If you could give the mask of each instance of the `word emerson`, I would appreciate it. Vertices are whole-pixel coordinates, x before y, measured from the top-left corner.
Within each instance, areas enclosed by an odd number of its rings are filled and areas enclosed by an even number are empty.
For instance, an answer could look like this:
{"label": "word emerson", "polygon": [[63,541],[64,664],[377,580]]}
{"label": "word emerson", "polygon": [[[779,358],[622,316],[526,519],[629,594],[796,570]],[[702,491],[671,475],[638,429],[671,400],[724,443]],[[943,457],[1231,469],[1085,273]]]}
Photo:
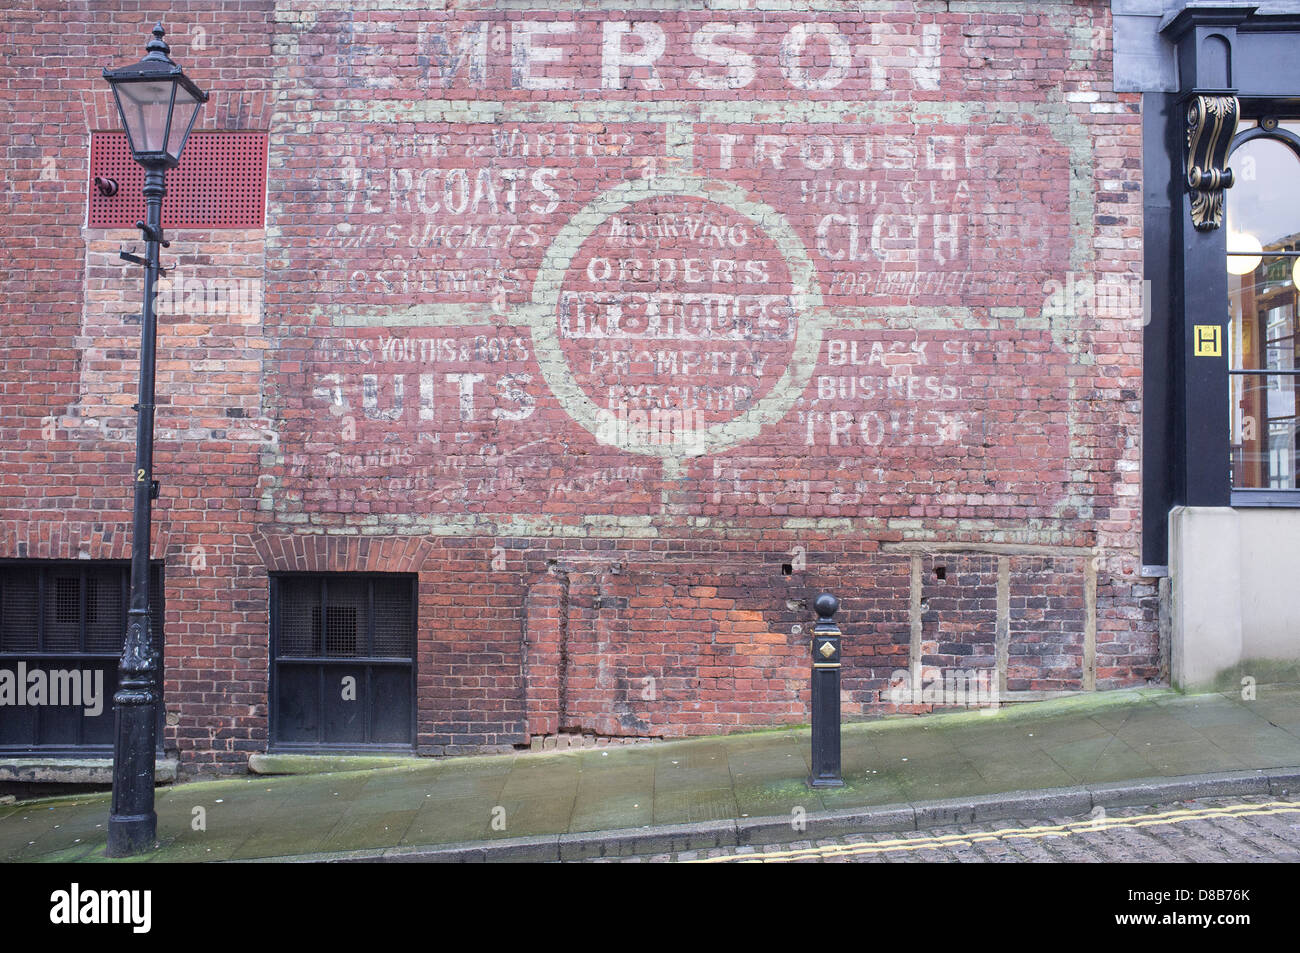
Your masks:
{"label": "word emerson", "polygon": [[151,928],[151,890],[81,890],[78,883],[73,882],[68,890],[58,890],[51,894],[50,922],[57,925],[79,925],[130,924],[136,934],[148,933]]}
{"label": "word emerson", "polygon": [[56,670],[28,669],[25,662],[19,662],[15,670],[0,668],[0,707],[48,706],[57,707],[84,707],[86,716],[97,717],[103,712],[103,670]]}
{"label": "word emerson", "polygon": [[[687,35],[679,26],[646,20],[593,22],[564,19],[534,21],[521,19],[505,24],[475,21],[456,28],[421,24],[415,39],[415,61],[425,65],[427,82],[448,88],[458,81],[471,88],[507,83],[511,89],[554,90],[578,88],[627,89],[633,82],[653,91],[684,80],[700,90],[732,90],[747,87],[763,72],[778,74],[787,86],[801,90],[832,90],[844,82],[856,69],[868,75],[873,89],[886,89],[889,71],[906,70],[917,89],[939,89],[943,39],[939,24],[925,24],[916,35],[891,24],[872,24],[863,32],[845,34],[835,22],[801,22],[771,33],[776,22],[704,22]],[[364,64],[394,42],[391,24],[358,22],[355,33],[349,35],[350,62]],[[598,46],[598,69],[588,69],[582,54]],[[378,85],[394,85],[398,79],[387,65]],[[688,58],[698,63],[688,70],[679,65]]]}

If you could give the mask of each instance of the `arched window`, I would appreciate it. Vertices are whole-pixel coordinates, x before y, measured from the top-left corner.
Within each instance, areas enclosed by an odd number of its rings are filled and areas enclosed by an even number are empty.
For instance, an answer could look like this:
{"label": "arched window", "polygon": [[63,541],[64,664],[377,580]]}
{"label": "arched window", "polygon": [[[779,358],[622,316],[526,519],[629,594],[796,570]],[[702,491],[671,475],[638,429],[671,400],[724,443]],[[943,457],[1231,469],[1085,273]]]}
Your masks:
{"label": "arched window", "polygon": [[1297,322],[1300,293],[1300,122],[1265,118],[1244,124],[1233,142],[1229,161],[1235,184],[1225,193],[1230,307],[1227,348],[1230,372],[1231,469],[1233,491],[1281,491],[1298,489],[1297,379],[1300,374],[1300,326]]}

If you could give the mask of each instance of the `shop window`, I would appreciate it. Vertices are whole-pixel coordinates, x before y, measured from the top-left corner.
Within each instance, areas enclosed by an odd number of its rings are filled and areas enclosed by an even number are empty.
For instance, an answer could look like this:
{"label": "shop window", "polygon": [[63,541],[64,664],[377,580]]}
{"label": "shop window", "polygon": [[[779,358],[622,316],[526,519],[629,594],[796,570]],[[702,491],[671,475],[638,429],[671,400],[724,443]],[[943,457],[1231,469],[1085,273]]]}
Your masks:
{"label": "shop window", "polygon": [[[113,695],[117,688],[119,659],[123,646],[129,602],[129,564],[96,562],[28,562],[0,561],[0,755],[111,755],[114,740]],[[153,642],[161,657],[163,642],[164,597],[162,567],[157,563],[151,568],[150,602]],[[159,740],[161,744],[163,705],[159,705]]]}
{"label": "shop window", "polygon": [[1276,500],[1287,491],[1300,491],[1296,389],[1300,368],[1300,328],[1297,323],[1300,300],[1300,122],[1280,122],[1270,118],[1243,124],[1229,158],[1235,181],[1226,194],[1227,238],[1230,308],[1227,347],[1230,373],[1231,479],[1235,502]]}
{"label": "shop window", "polygon": [[414,740],[414,698],[416,623],[416,579],[411,575],[330,573],[274,576],[271,583],[272,711],[272,740],[275,747],[342,749],[367,747],[410,747]]}

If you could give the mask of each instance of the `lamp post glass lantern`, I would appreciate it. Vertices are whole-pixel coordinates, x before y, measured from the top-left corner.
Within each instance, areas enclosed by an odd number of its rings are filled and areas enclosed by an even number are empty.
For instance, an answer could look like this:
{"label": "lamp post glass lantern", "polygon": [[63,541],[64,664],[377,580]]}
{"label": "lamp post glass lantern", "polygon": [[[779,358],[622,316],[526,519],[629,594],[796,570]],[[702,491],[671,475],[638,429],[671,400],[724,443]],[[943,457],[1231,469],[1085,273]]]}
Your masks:
{"label": "lamp post glass lantern", "polygon": [[144,852],[155,844],[154,785],[158,697],[157,680],[158,654],[152,643],[149,604],[149,560],[151,529],[151,502],[156,492],[152,469],[156,345],[155,284],[160,273],[159,248],[167,246],[160,222],[166,170],[176,166],[201,106],[208,98],[173,60],[160,22],[141,62],[102,74],[111,86],[134,159],[145,168],[146,221],[136,222],[146,241],[145,258],[123,252],[120,257],[145,268],[137,416],[136,456],[132,476],[134,496],[130,599],[118,689],[114,696],[115,734],[112,803],[108,827],[107,857],[122,857]]}
{"label": "lamp post glass lantern", "polygon": [[104,69],[104,77],[112,87],[119,113],[135,160],[143,165],[160,163],[169,168],[176,166],[202,104],[209,98],[169,56],[170,50],[164,39],[165,33],[159,22],[153,29],[153,39],[147,44],[145,57],[136,64],[113,70]]}

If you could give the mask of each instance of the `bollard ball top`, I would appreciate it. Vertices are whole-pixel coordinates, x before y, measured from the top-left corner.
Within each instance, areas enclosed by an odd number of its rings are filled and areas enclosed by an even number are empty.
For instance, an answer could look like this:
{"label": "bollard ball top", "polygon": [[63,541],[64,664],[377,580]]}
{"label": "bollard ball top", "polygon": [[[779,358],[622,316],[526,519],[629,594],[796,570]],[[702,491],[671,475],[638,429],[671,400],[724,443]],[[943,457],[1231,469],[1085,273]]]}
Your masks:
{"label": "bollard ball top", "polygon": [[830,593],[823,593],[816,597],[814,604],[814,608],[820,618],[829,619],[838,611],[839,605],[838,599]]}

